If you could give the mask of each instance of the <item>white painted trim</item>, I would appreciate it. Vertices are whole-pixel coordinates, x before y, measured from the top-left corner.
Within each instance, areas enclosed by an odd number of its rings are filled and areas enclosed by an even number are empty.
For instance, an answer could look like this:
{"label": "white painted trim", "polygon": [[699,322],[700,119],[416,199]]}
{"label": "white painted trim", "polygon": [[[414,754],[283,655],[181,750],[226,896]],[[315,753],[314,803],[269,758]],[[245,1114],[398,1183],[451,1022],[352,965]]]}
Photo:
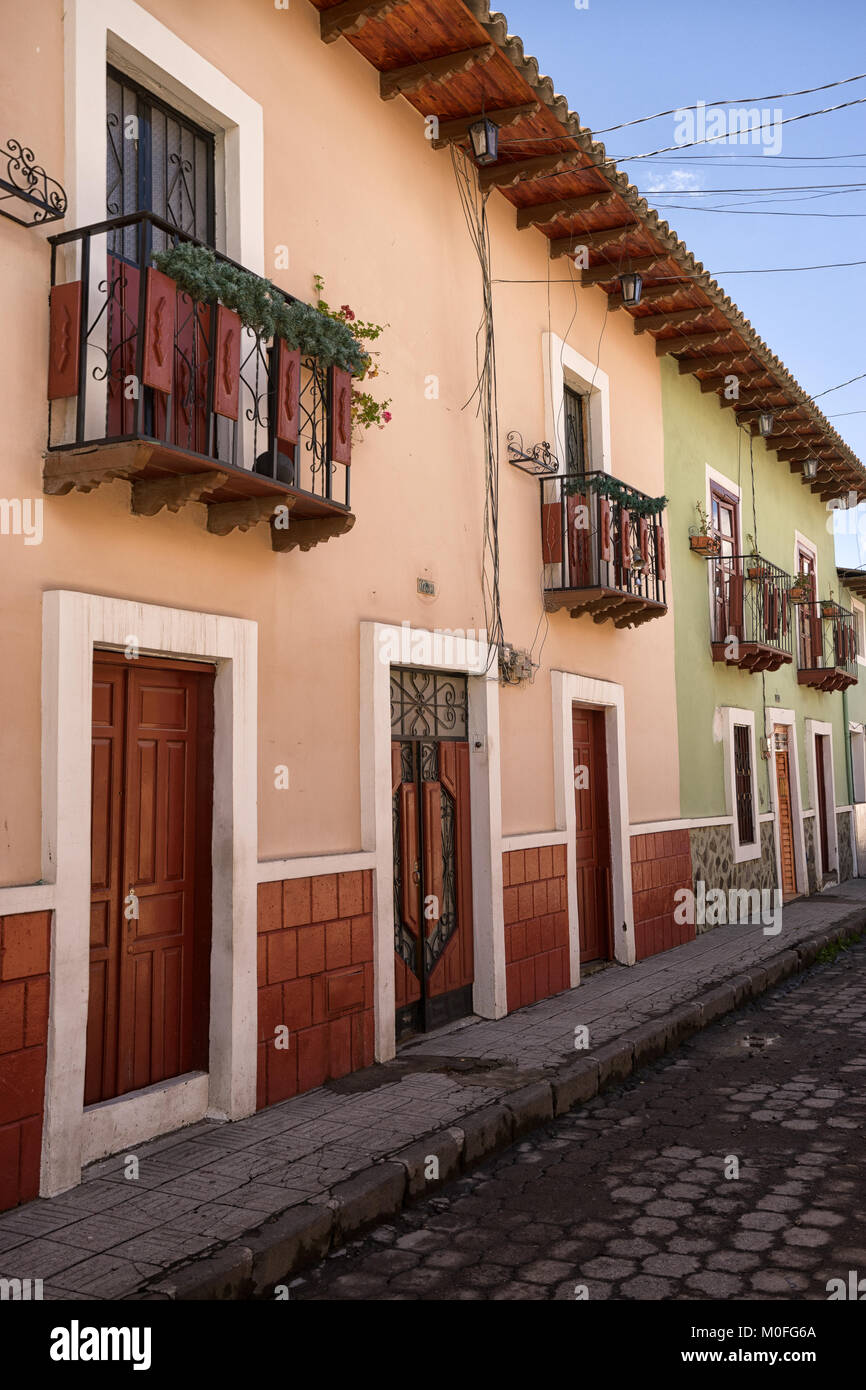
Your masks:
{"label": "white painted trim", "polygon": [[[710,485],[713,481],[736,497],[738,504],[742,503],[742,488],[725,474],[706,463],[706,503],[708,515],[711,521],[710,494]],[[738,530],[741,530],[742,516],[738,513]],[[744,541],[744,537],[740,534],[740,546]]]}
{"label": "white painted trim", "polygon": [[535,848],[565,844],[567,840],[565,831],[553,831],[551,832],[537,832],[508,836],[504,836],[502,842],[503,853],[511,852]]}
{"label": "white painted trim", "polygon": [[339,874],[375,868],[376,858],[372,852],[361,851],[344,853],[263,861],[259,861],[257,868],[257,882],[263,883],[334,874]]}
{"label": "white painted trim", "polygon": [[220,136],[221,152],[214,183],[218,194],[224,188],[225,202],[217,217],[223,233],[217,238],[228,255],[255,273],[264,273],[264,156],[262,106],[134,0],[67,0],[64,16],[66,87],[66,186],[68,197],[67,227],[85,226],[105,219],[106,119],[106,62],[110,59]]}
{"label": "white painted trim", "polygon": [[376,1059],[384,1062],[395,1055],[395,1008],[393,850],[391,768],[390,665],[394,664],[445,670],[468,675],[474,968],[473,1009],[480,1017],[499,1018],[507,1012],[505,958],[501,813],[498,664],[488,642],[409,627],[362,621],[360,628],[361,845],[374,862],[374,958]]}
{"label": "white painted trim", "polygon": [[55,894],[55,885],[50,883],[35,884],[0,887],[0,917],[9,915],[31,913],[53,909]]}
{"label": "white painted trim", "polygon": [[612,463],[610,417],[610,383],[608,374],[553,333],[544,332],[542,336],[545,412],[545,437],[550,441],[563,473],[566,469],[564,387],[568,384],[589,400],[588,436],[590,454],[587,469],[611,472]]}
{"label": "white painted trim", "polygon": [[802,817],[804,820],[810,818],[815,817],[816,813],[814,809],[809,809],[802,812]]}
{"label": "white painted trim", "polygon": [[[838,879],[839,871],[839,861],[835,795],[835,779],[833,749],[833,723],[806,718],[805,723],[807,764],[810,798],[816,819],[815,844],[816,865],[820,865],[819,881],[835,871]],[[820,828],[817,824],[818,805],[816,771],[816,736],[827,736],[824,752],[824,778],[829,822],[827,829],[829,863],[825,865],[821,856]]]}
{"label": "white painted trim", "polygon": [[773,732],[773,725],[783,725],[790,729],[788,753],[789,779],[791,794],[791,813],[794,848],[796,890],[800,893],[808,894],[808,872],[803,825],[803,813],[795,710],[765,705],[765,735],[769,741],[772,752],[772,770],[770,779],[773,810],[770,817],[775,823],[775,849],[777,876],[776,880],[781,892],[781,839],[776,760]]}
{"label": "white painted trim", "polygon": [[632,836],[698,828],[705,828],[719,826],[731,826],[734,817],[728,816],[721,817],[713,816],[702,818],[691,818],[632,824],[629,831]]}
{"label": "white painted trim", "polygon": [[[737,707],[721,706],[718,711],[722,719],[722,733],[724,753],[725,788],[726,806],[731,818],[732,845],[734,862],[741,863],[761,858],[760,816],[757,777],[757,762],[754,711]],[[739,837],[739,828],[735,811],[736,800],[734,763],[735,759],[734,734],[734,725],[749,727],[753,814],[757,833],[753,842],[742,844]]]}
{"label": "white painted trim", "polygon": [[[866,619],[866,605],[850,595],[851,608],[855,618],[855,631],[858,643],[857,663],[866,666]],[[857,621],[858,616],[863,626],[863,641],[860,640],[860,627]]]}
{"label": "white painted trim", "polygon": [[631,878],[631,860],[627,770],[627,740],[624,703],[624,689],[621,684],[554,670],[551,674],[554,742],[555,806],[556,823],[566,830],[568,912],[570,952],[570,984],[575,987],[580,981],[580,952],[576,870],[573,730],[572,709],[574,704],[604,707],[605,712],[609,816],[611,832],[611,870],[613,909],[611,926],[615,959],[632,966],[636,959]]}
{"label": "white painted trim", "polygon": [[[53,589],[43,597],[43,877],[55,880],[47,1070],[43,1135],[41,1193],[50,1196],[78,1183],[85,1150],[83,1107],[89,966],[92,677],[94,646],[123,650],[134,633],[142,655],[162,655],[214,661],[214,792],[212,850],[212,934],[209,1075],[206,1103],[208,1115],[235,1119],[254,1112],[256,1097],[257,990],[257,625],[251,621]],[[149,1109],[159,1133],[172,1127],[171,1112]],[[117,1101],[134,1106],[135,1095]]]}
{"label": "white painted trim", "polygon": [[126,1096],[117,1098],[86,1107],[83,1114],[82,1165],[147,1141],[158,1134],[176,1130],[200,1120],[207,1113],[208,1097],[208,1074],[200,1072],[191,1072]]}

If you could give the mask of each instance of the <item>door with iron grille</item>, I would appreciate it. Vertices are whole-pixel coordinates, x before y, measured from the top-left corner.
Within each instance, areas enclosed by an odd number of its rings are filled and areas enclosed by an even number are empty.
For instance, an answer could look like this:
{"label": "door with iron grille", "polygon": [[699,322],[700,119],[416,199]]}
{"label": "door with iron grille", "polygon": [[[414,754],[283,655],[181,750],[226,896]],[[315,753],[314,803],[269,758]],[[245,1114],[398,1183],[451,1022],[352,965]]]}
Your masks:
{"label": "door with iron grille", "polygon": [[469,767],[467,678],[406,668],[392,668],[391,683],[396,1035],[398,1040],[472,1013],[473,967]]}

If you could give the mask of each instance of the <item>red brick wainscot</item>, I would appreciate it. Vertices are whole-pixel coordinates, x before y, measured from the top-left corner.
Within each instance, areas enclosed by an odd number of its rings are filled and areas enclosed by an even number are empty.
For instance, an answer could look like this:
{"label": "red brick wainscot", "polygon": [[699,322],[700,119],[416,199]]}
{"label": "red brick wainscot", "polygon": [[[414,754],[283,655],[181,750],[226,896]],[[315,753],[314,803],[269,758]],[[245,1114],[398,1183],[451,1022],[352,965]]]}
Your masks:
{"label": "red brick wainscot", "polygon": [[0,919],[0,1211],[37,1198],[39,1188],[48,1016],[51,912],[11,915]]}
{"label": "red brick wainscot", "polygon": [[[371,870],[261,883],[258,892],[258,1108],[262,1108],[372,1064],[374,1057],[374,1012],[372,890]],[[278,1040],[286,1040],[282,1028],[288,1029],[288,1047],[277,1047]]]}
{"label": "red brick wainscot", "polygon": [[695,938],[695,926],[687,923],[681,925],[674,921],[675,894],[678,889],[692,890],[692,871],[688,830],[677,830],[631,836],[631,861],[636,958],[640,960]]}
{"label": "red brick wainscot", "polygon": [[503,853],[503,867],[507,1002],[509,1012],[569,988],[569,964],[565,845],[557,845]]}

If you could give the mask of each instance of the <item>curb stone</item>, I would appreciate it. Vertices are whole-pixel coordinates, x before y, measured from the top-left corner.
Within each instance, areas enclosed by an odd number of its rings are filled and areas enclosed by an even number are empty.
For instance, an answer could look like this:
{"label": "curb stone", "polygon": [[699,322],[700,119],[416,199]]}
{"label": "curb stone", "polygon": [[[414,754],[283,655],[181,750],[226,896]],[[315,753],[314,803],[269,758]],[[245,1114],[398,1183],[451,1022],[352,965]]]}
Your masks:
{"label": "curb stone", "polygon": [[[536,1128],[626,1079],[636,1070],[678,1047],[681,1042],[786,979],[811,967],[823,948],[860,936],[866,927],[866,913],[860,910],[794,947],[781,951],[739,975],[712,987],[693,999],[576,1059],[570,1058],[545,1081],[531,1083],[460,1117],[459,1126],[445,1126],[305,1203],[294,1206],[236,1242],[143,1286],[133,1299],[220,1300],[265,1296],[276,1283],[284,1282],[364,1228],[397,1215],[409,1199],[419,1196],[484,1160]],[[438,1185],[423,1179],[423,1160],[432,1153],[440,1159]]]}

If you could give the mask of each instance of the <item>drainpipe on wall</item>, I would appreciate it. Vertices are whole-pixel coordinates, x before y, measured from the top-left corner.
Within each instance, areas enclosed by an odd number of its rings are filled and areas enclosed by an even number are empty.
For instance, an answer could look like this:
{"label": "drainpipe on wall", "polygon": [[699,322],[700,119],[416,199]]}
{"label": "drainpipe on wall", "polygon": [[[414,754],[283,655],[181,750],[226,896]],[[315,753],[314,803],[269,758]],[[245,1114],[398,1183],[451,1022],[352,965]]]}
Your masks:
{"label": "drainpipe on wall", "polygon": [[848,795],[848,805],[854,805],[853,771],[850,740],[847,690],[843,689],[842,694],[844,735],[844,741]]}

